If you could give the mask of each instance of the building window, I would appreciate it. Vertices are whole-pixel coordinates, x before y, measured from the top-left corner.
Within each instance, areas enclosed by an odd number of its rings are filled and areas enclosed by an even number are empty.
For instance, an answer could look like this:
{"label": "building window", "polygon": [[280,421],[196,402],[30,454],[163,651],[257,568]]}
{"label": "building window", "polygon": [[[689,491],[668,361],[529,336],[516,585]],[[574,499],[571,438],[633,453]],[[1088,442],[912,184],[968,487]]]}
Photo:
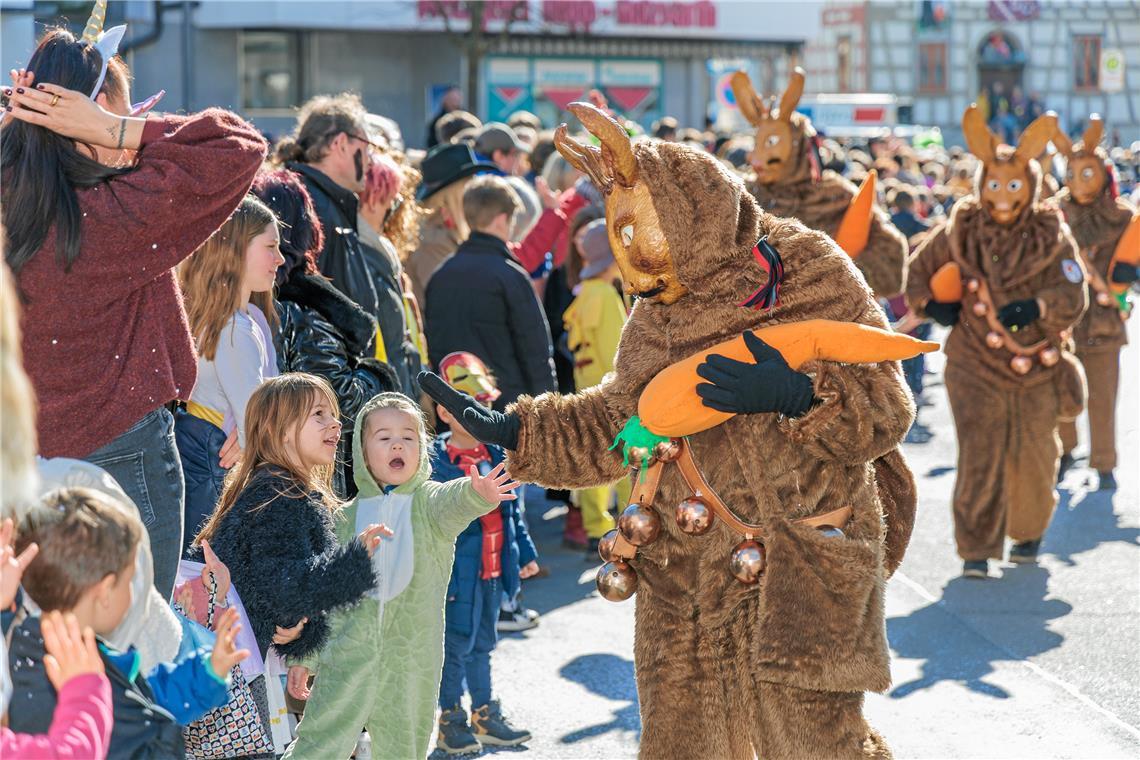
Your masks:
{"label": "building window", "polygon": [[837,41],[837,91],[842,93],[851,92],[851,35],[840,35]]}
{"label": "building window", "polygon": [[300,39],[298,33],[286,32],[255,31],[242,33],[240,37],[240,62],[242,74],[242,105],[245,110],[276,110],[293,108],[301,102],[301,75]]}
{"label": "building window", "polygon": [[921,93],[945,93],[947,88],[947,47],[945,42],[931,42],[919,44],[919,79],[918,88]]}
{"label": "building window", "polygon": [[1101,47],[1101,37],[1097,35],[1076,35],[1074,39],[1074,89],[1079,90],[1097,90],[1099,83],[1099,66]]}

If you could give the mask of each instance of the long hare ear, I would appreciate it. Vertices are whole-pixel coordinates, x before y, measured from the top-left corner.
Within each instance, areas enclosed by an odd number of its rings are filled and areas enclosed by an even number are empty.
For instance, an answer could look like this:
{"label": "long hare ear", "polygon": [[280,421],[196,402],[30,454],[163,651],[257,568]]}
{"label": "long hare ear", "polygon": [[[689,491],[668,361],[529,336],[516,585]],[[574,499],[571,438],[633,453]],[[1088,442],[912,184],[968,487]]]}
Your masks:
{"label": "long hare ear", "polygon": [[616,182],[625,187],[632,187],[637,181],[638,169],[629,135],[621,125],[610,116],[593,105],[581,102],[570,103],[568,108],[601,143],[601,158],[605,169],[612,182]]}
{"label": "long hare ear", "polygon": [[762,120],[768,116],[768,109],[756,92],[747,73],[742,70],[738,70],[731,76],[731,87],[738,107],[745,118],[754,126],[759,126]]}
{"label": "long hare ear", "polygon": [[1083,147],[1085,151],[1091,153],[1099,144],[1102,138],[1104,129],[1104,123],[1099,114],[1092,114],[1089,118],[1089,124],[1082,137]]}
{"label": "long hare ear", "polygon": [[781,96],[778,108],[777,118],[786,122],[790,122],[791,116],[799,102],[804,90],[805,74],[801,67],[797,66],[793,69],[788,86]]}
{"label": "long hare ear", "polygon": [[1049,111],[1036,119],[1025,128],[1021,135],[1014,153],[1015,158],[1025,164],[1040,155],[1057,130],[1057,117],[1055,112]]}
{"label": "long hare ear", "polygon": [[564,123],[555,129],[554,143],[557,150],[574,168],[586,175],[603,194],[608,193],[612,187],[613,179],[607,172],[601,156],[601,152],[598,148],[591,145],[581,143],[568,135],[567,125]]}
{"label": "long hare ear", "polygon": [[1073,150],[1073,143],[1058,123],[1058,125],[1051,140],[1059,152],[1065,156],[1067,160],[1072,158]]}
{"label": "long hare ear", "polygon": [[965,111],[962,121],[962,126],[968,150],[984,164],[992,163],[995,157],[998,138],[988,129],[981,111],[976,104],[972,103]]}

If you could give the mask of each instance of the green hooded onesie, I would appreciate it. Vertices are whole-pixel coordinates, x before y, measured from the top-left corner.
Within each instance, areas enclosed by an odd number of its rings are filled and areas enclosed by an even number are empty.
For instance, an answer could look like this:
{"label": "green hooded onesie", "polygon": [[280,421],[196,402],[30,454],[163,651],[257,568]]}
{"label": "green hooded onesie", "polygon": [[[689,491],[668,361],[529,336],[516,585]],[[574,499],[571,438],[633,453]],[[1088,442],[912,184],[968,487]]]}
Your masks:
{"label": "green hooded onesie", "polygon": [[445,596],[452,568],[456,538],[472,521],[496,507],[477,494],[466,477],[445,483],[431,482],[428,451],[421,446],[418,472],[410,481],[386,493],[370,474],[364,458],[362,426],[373,406],[371,402],[357,415],[352,456],[358,496],[337,515],[338,540],[346,543],[371,523],[384,523],[394,530],[394,537],[384,539],[373,559],[380,580],[377,588],[357,606],[339,612],[332,618],[330,638],[325,648],[311,661],[289,663],[304,665],[317,675],[296,740],[284,755],[285,760],[349,758],[364,727],[371,735],[373,757],[389,760],[424,760],[434,726],[443,659]]}

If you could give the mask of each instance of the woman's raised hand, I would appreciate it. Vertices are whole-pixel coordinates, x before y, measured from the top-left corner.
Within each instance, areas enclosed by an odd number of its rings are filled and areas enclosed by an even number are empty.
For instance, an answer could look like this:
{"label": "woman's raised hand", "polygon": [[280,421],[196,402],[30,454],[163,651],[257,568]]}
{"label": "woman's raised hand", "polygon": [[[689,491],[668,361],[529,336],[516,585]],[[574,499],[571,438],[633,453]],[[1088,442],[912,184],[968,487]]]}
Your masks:
{"label": "woman's raised hand", "polygon": [[111,113],[81,92],[50,84],[41,83],[34,86],[19,86],[3,88],[8,101],[5,111],[6,116],[40,126],[77,141],[104,148],[137,150],[140,145],[145,118],[121,116]]}
{"label": "woman's raised hand", "polygon": [[505,470],[505,463],[501,462],[485,476],[481,476],[474,465],[470,466],[468,472],[474,490],[487,501],[493,504],[497,504],[516,499],[516,495],[513,491],[522,486],[519,482],[511,480],[511,476]]}

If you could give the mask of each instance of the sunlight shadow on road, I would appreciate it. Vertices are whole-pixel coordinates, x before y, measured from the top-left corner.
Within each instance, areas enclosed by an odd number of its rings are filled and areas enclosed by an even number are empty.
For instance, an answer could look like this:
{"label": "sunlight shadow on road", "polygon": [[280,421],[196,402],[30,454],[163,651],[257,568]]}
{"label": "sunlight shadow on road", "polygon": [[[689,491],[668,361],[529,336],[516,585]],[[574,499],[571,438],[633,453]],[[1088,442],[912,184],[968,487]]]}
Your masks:
{"label": "sunlight shadow on road", "polygon": [[1119,491],[1097,491],[1083,487],[1070,490],[1060,489],[1060,501],[1044,540],[1042,551],[1054,555],[1061,561],[1071,566],[1076,566],[1075,556],[1092,550],[1106,543],[1117,542],[1133,545],[1140,544],[1140,529],[1120,526],[1121,516],[1114,511],[1114,498]]}
{"label": "sunlight shadow on road", "polygon": [[[945,681],[960,683],[972,692],[997,699],[1005,699],[1014,695],[985,678],[994,672],[996,662],[1022,660],[1060,646],[1065,638],[1049,629],[1049,622],[1071,613],[1073,607],[1063,600],[1047,598],[1049,572],[1038,565],[1007,568],[1002,578],[982,581],[957,577],[944,587],[941,599],[907,615],[888,619],[887,630],[891,647],[898,658],[923,660],[920,677],[897,686],[889,693],[890,698],[901,699]],[[1012,634],[1016,644],[1003,644]]]}
{"label": "sunlight shadow on road", "polygon": [[591,692],[610,700],[628,703],[613,711],[613,720],[576,730],[561,737],[560,743],[570,744],[613,731],[635,732],[640,738],[640,722],[633,661],[611,654],[600,653],[580,656],[563,666],[559,672],[563,678],[581,685]]}

